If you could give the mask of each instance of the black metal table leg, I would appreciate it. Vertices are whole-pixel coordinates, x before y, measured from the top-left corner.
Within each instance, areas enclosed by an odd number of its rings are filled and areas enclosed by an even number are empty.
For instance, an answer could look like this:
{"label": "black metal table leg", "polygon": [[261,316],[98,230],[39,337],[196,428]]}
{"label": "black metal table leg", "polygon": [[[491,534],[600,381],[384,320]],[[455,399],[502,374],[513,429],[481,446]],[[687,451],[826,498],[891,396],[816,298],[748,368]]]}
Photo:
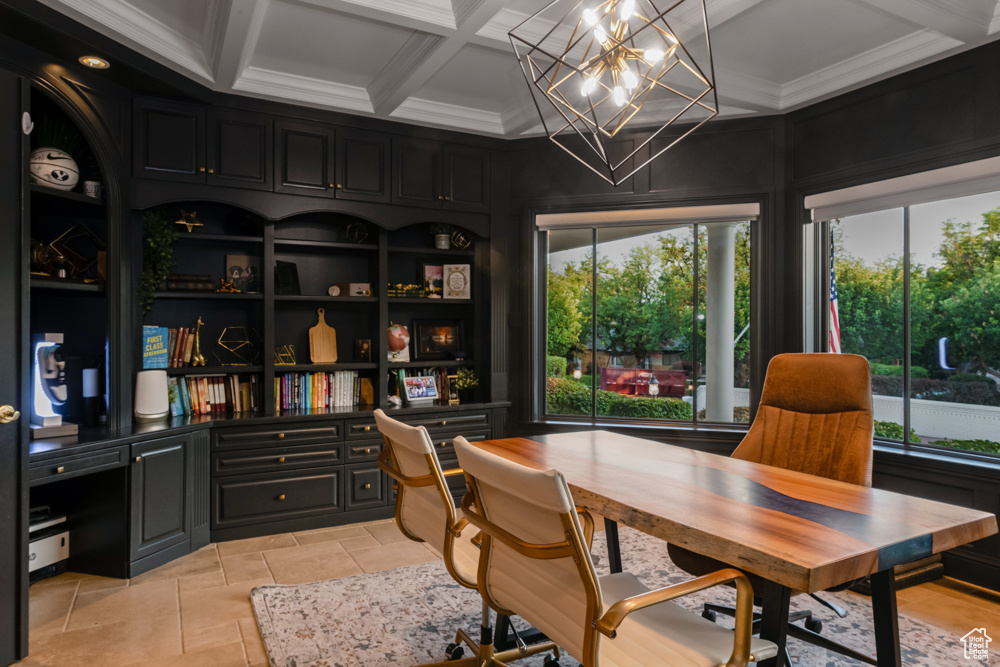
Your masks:
{"label": "black metal table leg", "polygon": [[607,543],[610,573],[618,573],[622,572],[620,548],[618,533],[618,524],[611,519],[605,518],[605,531]]}
{"label": "black metal table leg", "polygon": [[896,594],[896,582],[893,568],[882,571],[870,575],[872,598],[877,664],[881,667],[901,667],[901,655],[900,651]]}
{"label": "black metal table leg", "polygon": [[774,642],[779,648],[777,656],[769,660],[765,660],[758,663],[758,667],[786,667],[785,651],[791,592],[789,588],[778,584],[769,582],[762,590],[756,592],[762,598],[761,609],[760,638]]}

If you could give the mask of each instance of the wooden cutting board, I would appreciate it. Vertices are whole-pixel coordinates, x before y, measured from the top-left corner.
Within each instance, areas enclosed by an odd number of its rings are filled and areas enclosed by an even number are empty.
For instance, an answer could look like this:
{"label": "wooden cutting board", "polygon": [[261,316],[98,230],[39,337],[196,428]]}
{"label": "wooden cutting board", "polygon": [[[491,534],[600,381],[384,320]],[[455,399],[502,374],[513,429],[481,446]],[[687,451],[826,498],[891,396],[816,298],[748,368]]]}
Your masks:
{"label": "wooden cutting board", "polygon": [[309,329],[310,358],[313,363],[335,363],[337,358],[336,330],[325,323],[324,308],[318,308],[318,324]]}

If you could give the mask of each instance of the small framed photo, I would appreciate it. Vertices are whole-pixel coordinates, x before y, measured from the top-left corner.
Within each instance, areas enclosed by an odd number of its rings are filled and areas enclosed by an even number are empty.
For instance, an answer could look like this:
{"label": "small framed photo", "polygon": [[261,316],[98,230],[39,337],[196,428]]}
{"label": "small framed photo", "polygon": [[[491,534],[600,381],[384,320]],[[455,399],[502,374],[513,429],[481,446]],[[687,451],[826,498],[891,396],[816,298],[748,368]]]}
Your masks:
{"label": "small framed photo", "polygon": [[421,262],[421,273],[419,277],[422,285],[426,290],[426,294],[427,298],[442,298],[444,285],[443,278],[443,265],[430,262]]}
{"label": "small framed photo", "polygon": [[356,339],[354,346],[354,362],[371,362],[371,339]]}
{"label": "small framed photo", "polygon": [[275,295],[297,295],[301,294],[299,280],[297,270],[297,265],[293,262],[276,260],[274,273],[275,289]]}
{"label": "small framed photo", "polygon": [[443,268],[444,291],[443,298],[448,299],[471,299],[471,268],[469,264],[445,264]]}
{"label": "small framed photo", "polygon": [[446,392],[449,405],[456,405],[460,403],[458,390],[456,387],[457,375],[449,375],[447,376]]}
{"label": "small framed photo", "polygon": [[416,340],[414,347],[414,360],[438,360],[454,358],[455,353],[463,351],[464,324],[462,320],[414,320],[414,329]]}
{"label": "small framed photo", "polygon": [[405,398],[406,402],[411,405],[418,405],[431,403],[438,399],[439,395],[434,377],[430,376],[403,377],[403,383]]}
{"label": "small framed photo", "polygon": [[254,293],[260,291],[260,258],[255,256],[237,255],[225,255],[226,269],[225,280],[244,293]]}

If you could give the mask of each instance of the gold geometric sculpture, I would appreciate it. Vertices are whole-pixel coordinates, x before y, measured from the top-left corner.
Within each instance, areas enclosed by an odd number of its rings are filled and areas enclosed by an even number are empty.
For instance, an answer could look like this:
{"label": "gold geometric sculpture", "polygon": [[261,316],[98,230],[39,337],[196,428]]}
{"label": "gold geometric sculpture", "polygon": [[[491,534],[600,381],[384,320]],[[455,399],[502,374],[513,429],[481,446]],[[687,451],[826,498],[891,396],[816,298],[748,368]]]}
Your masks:
{"label": "gold geometric sculpture", "polygon": [[242,326],[234,326],[224,328],[217,342],[217,347],[213,352],[221,366],[240,366],[256,364],[259,360],[259,337],[253,328]]}
{"label": "gold geometric sculpture", "polygon": [[[705,0],[555,0],[508,33],[548,138],[604,179],[616,186],[717,114],[718,106]],[[620,136],[624,128],[647,127],[651,132],[635,138]],[[668,133],[664,130],[681,121],[690,124]]]}
{"label": "gold geometric sculpture", "polygon": [[275,346],[274,355],[274,365],[295,365],[296,361],[295,349],[294,345],[281,345]]}

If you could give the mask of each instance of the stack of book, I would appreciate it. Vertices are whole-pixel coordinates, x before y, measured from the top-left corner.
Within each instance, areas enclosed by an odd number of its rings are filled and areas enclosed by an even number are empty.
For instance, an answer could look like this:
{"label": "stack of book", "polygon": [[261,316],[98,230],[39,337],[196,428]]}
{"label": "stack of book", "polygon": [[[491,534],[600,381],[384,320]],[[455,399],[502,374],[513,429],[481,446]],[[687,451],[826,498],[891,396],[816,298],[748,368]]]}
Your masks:
{"label": "stack of book", "polygon": [[360,404],[371,404],[375,401],[373,387],[370,379],[359,377],[357,371],[286,373],[276,377],[274,383],[276,412],[287,410],[323,410],[335,407],[348,407]]}
{"label": "stack of book", "polygon": [[193,352],[193,347],[196,327],[187,327],[171,328],[151,326],[144,326],[143,357],[143,368],[176,368],[190,366]]}
{"label": "stack of book", "polygon": [[214,291],[217,286],[213,281],[209,275],[199,274],[170,274],[161,286],[162,291]]}
{"label": "stack of book", "polygon": [[189,375],[169,378],[171,402],[171,412],[173,416],[192,415],[218,415],[256,412],[260,404],[259,383],[256,374],[208,374],[204,375]]}

